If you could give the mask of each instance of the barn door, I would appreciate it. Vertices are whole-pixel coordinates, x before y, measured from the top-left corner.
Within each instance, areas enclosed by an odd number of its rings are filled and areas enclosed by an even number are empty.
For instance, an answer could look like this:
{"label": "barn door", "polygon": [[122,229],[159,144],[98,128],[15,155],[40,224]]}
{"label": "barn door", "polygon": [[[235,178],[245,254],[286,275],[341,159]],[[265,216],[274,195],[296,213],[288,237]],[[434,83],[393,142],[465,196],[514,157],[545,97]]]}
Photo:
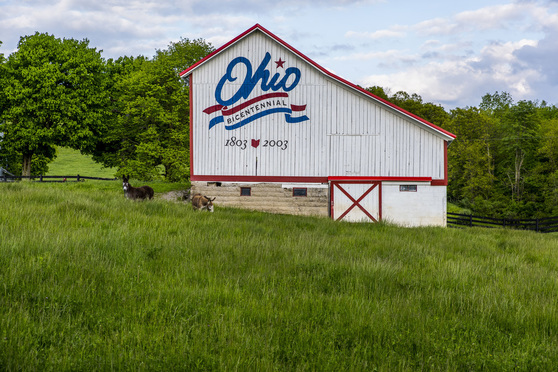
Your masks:
{"label": "barn door", "polygon": [[368,182],[332,181],[330,185],[331,207],[331,215],[334,220],[340,220],[354,222],[378,222],[381,218],[381,182],[376,182],[370,181]]}

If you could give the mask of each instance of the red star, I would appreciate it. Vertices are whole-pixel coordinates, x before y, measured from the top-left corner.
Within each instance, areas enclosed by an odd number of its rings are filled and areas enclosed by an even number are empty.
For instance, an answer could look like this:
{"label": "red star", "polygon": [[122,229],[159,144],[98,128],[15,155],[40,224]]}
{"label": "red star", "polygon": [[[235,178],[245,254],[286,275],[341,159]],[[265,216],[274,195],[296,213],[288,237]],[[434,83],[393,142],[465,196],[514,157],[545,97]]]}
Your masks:
{"label": "red star", "polygon": [[284,68],[284,66],[283,66],[285,62],[286,61],[282,61],[281,58],[277,61],[274,62],[277,64],[277,68],[281,67]]}

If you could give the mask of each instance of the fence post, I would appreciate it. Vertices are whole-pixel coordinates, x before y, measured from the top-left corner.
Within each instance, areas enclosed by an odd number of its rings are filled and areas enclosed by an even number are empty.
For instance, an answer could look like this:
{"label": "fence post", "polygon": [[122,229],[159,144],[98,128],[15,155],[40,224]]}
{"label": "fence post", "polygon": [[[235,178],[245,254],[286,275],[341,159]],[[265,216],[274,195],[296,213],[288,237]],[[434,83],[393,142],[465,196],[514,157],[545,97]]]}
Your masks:
{"label": "fence post", "polygon": [[539,218],[536,218],[536,232],[539,232]]}
{"label": "fence post", "polygon": [[473,217],[471,214],[469,217],[469,226],[472,227],[473,225]]}
{"label": "fence post", "polygon": [[81,181],[80,180],[80,176],[78,173],[77,178],[77,182]]}

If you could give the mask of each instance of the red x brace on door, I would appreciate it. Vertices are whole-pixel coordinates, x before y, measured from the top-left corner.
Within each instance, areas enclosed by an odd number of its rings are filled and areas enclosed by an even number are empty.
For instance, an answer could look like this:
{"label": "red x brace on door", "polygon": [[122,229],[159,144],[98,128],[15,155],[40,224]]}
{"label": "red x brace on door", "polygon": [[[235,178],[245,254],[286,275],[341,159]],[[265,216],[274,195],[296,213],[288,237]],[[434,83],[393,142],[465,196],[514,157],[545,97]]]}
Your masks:
{"label": "red x brace on door", "polygon": [[[380,182],[359,183],[351,182],[332,182],[332,218],[338,213],[342,213],[335,219],[338,221],[344,218],[356,207],[362,211],[366,217],[367,217],[373,222],[377,222],[381,217],[379,190]],[[334,196],[335,190],[341,191],[349,200],[353,204],[340,206],[339,203],[335,206]],[[378,200],[373,206],[368,203],[368,207],[364,206],[362,202],[372,191],[377,190]],[[373,216],[373,213],[377,214],[377,218]],[[339,210],[342,208],[347,208],[343,211]],[[347,190],[348,186],[350,186],[351,190]],[[357,195],[360,195],[357,200]],[[371,214],[371,209],[374,209]],[[342,184],[347,186],[342,186]]]}

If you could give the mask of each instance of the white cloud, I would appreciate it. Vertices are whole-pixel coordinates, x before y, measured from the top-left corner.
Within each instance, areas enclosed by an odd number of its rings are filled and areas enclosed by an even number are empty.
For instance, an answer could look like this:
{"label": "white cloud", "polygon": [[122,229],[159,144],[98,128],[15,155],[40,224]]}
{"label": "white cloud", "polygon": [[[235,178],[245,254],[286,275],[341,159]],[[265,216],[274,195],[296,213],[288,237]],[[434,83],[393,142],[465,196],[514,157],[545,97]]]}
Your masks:
{"label": "white cloud", "polygon": [[508,28],[509,22],[518,21],[522,19],[532,11],[533,4],[525,3],[512,3],[510,4],[506,4],[486,7],[472,11],[467,11],[460,13],[455,16],[455,20],[460,28],[474,29],[476,30],[499,29],[504,29]]}
{"label": "white cloud", "polygon": [[450,17],[444,18],[439,17],[425,20],[409,26],[400,25],[384,29],[366,32],[347,31],[346,37],[356,37],[374,39],[378,39],[382,37],[401,37],[410,32],[415,32],[424,36],[447,36],[466,33],[467,32],[489,30],[505,30],[511,28],[517,23],[523,21],[527,18],[532,17],[537,19],[540,25],[556,25],[558,21],[558,15],[549,16],[538,4],[530,3],[512,3],[500,5],[484,7],[476,10],[460,12]]}
{"label": "white cloud", "polygon": [[406,55],[402,51],[393,49],[392,50],[364,53],[356,53],[349,55],[345,55],[333,58],[334,60],[345,61],[355,60],[360,61],[364,61],[373,60],[389,62],[390,61],[397,62],[407,60],[414,60],[415,57],[410,56]]}
{"label": "white cloud", "polygon": [[428,36],[435,35],[446,35],[453,34],[460,31],[459,25],[452,21],[447,19],[440,18],[436,18],[421,22],[411,27],[411,29],[422,35]]}
{"label": "white cloud", "polygon": [[558,14],[558,2],[543,0],[491,0],[439,5],[434,1],[428,4],[429,12],[422,3],[407,4],[406,15],[397,12],[401,5],[386,1],[330,0],[319,2],[312,0],[130,0],[0,0],[0,40],[5,42],[0,50],[6,57],[12,52],[20,36],[32,34],[36,31],[50,33],[57,37],[88,38],[92,47],[103,49],[105,58],[143,54],[150,57],[155,51],[182,37],[204,39],[217,47],[230,40],[256,23],[260,23],[305,54],[328,65],[342,76],[363,85],[381,85],[394,91],[401,90],[419,93],[426,99],[451,105],[477,104],[483,94],[497,90],[510,92],[516,98],[558,100]]}
{"label": "white cloud", "polygon": [[442,62],[431,62],[391,74],[384,74],[367,76],[359,83],[365,86],[371,86],[376,85],[388,87],[393,91],[405,90],[409,93],[417,93],[428,101],[445,103],[451,106],[460,105],[465,97],[480,97],[486,93],[501,90],[507,91],[516,99],[528,99],[533,93],[533,84],[541,80],[542,76],[539,72],[523,63],[516,57],[515,52],[526,46],[536,46],[538,42],[530,40],[520,40],[522,41],[489,45],[484,48],[481,53],[473,58],[461,60],[450,60]]}
{"label": "white cloud", "polygon": [[401,38],[406,36],[406,33],[400,28],[398,29],[392,29],[380,30],[372,32],[362,32],[350,31],[346,32],[345,37],[350,38],[355,37],[359,38],[363,38],[375,40],[390,38]]}

